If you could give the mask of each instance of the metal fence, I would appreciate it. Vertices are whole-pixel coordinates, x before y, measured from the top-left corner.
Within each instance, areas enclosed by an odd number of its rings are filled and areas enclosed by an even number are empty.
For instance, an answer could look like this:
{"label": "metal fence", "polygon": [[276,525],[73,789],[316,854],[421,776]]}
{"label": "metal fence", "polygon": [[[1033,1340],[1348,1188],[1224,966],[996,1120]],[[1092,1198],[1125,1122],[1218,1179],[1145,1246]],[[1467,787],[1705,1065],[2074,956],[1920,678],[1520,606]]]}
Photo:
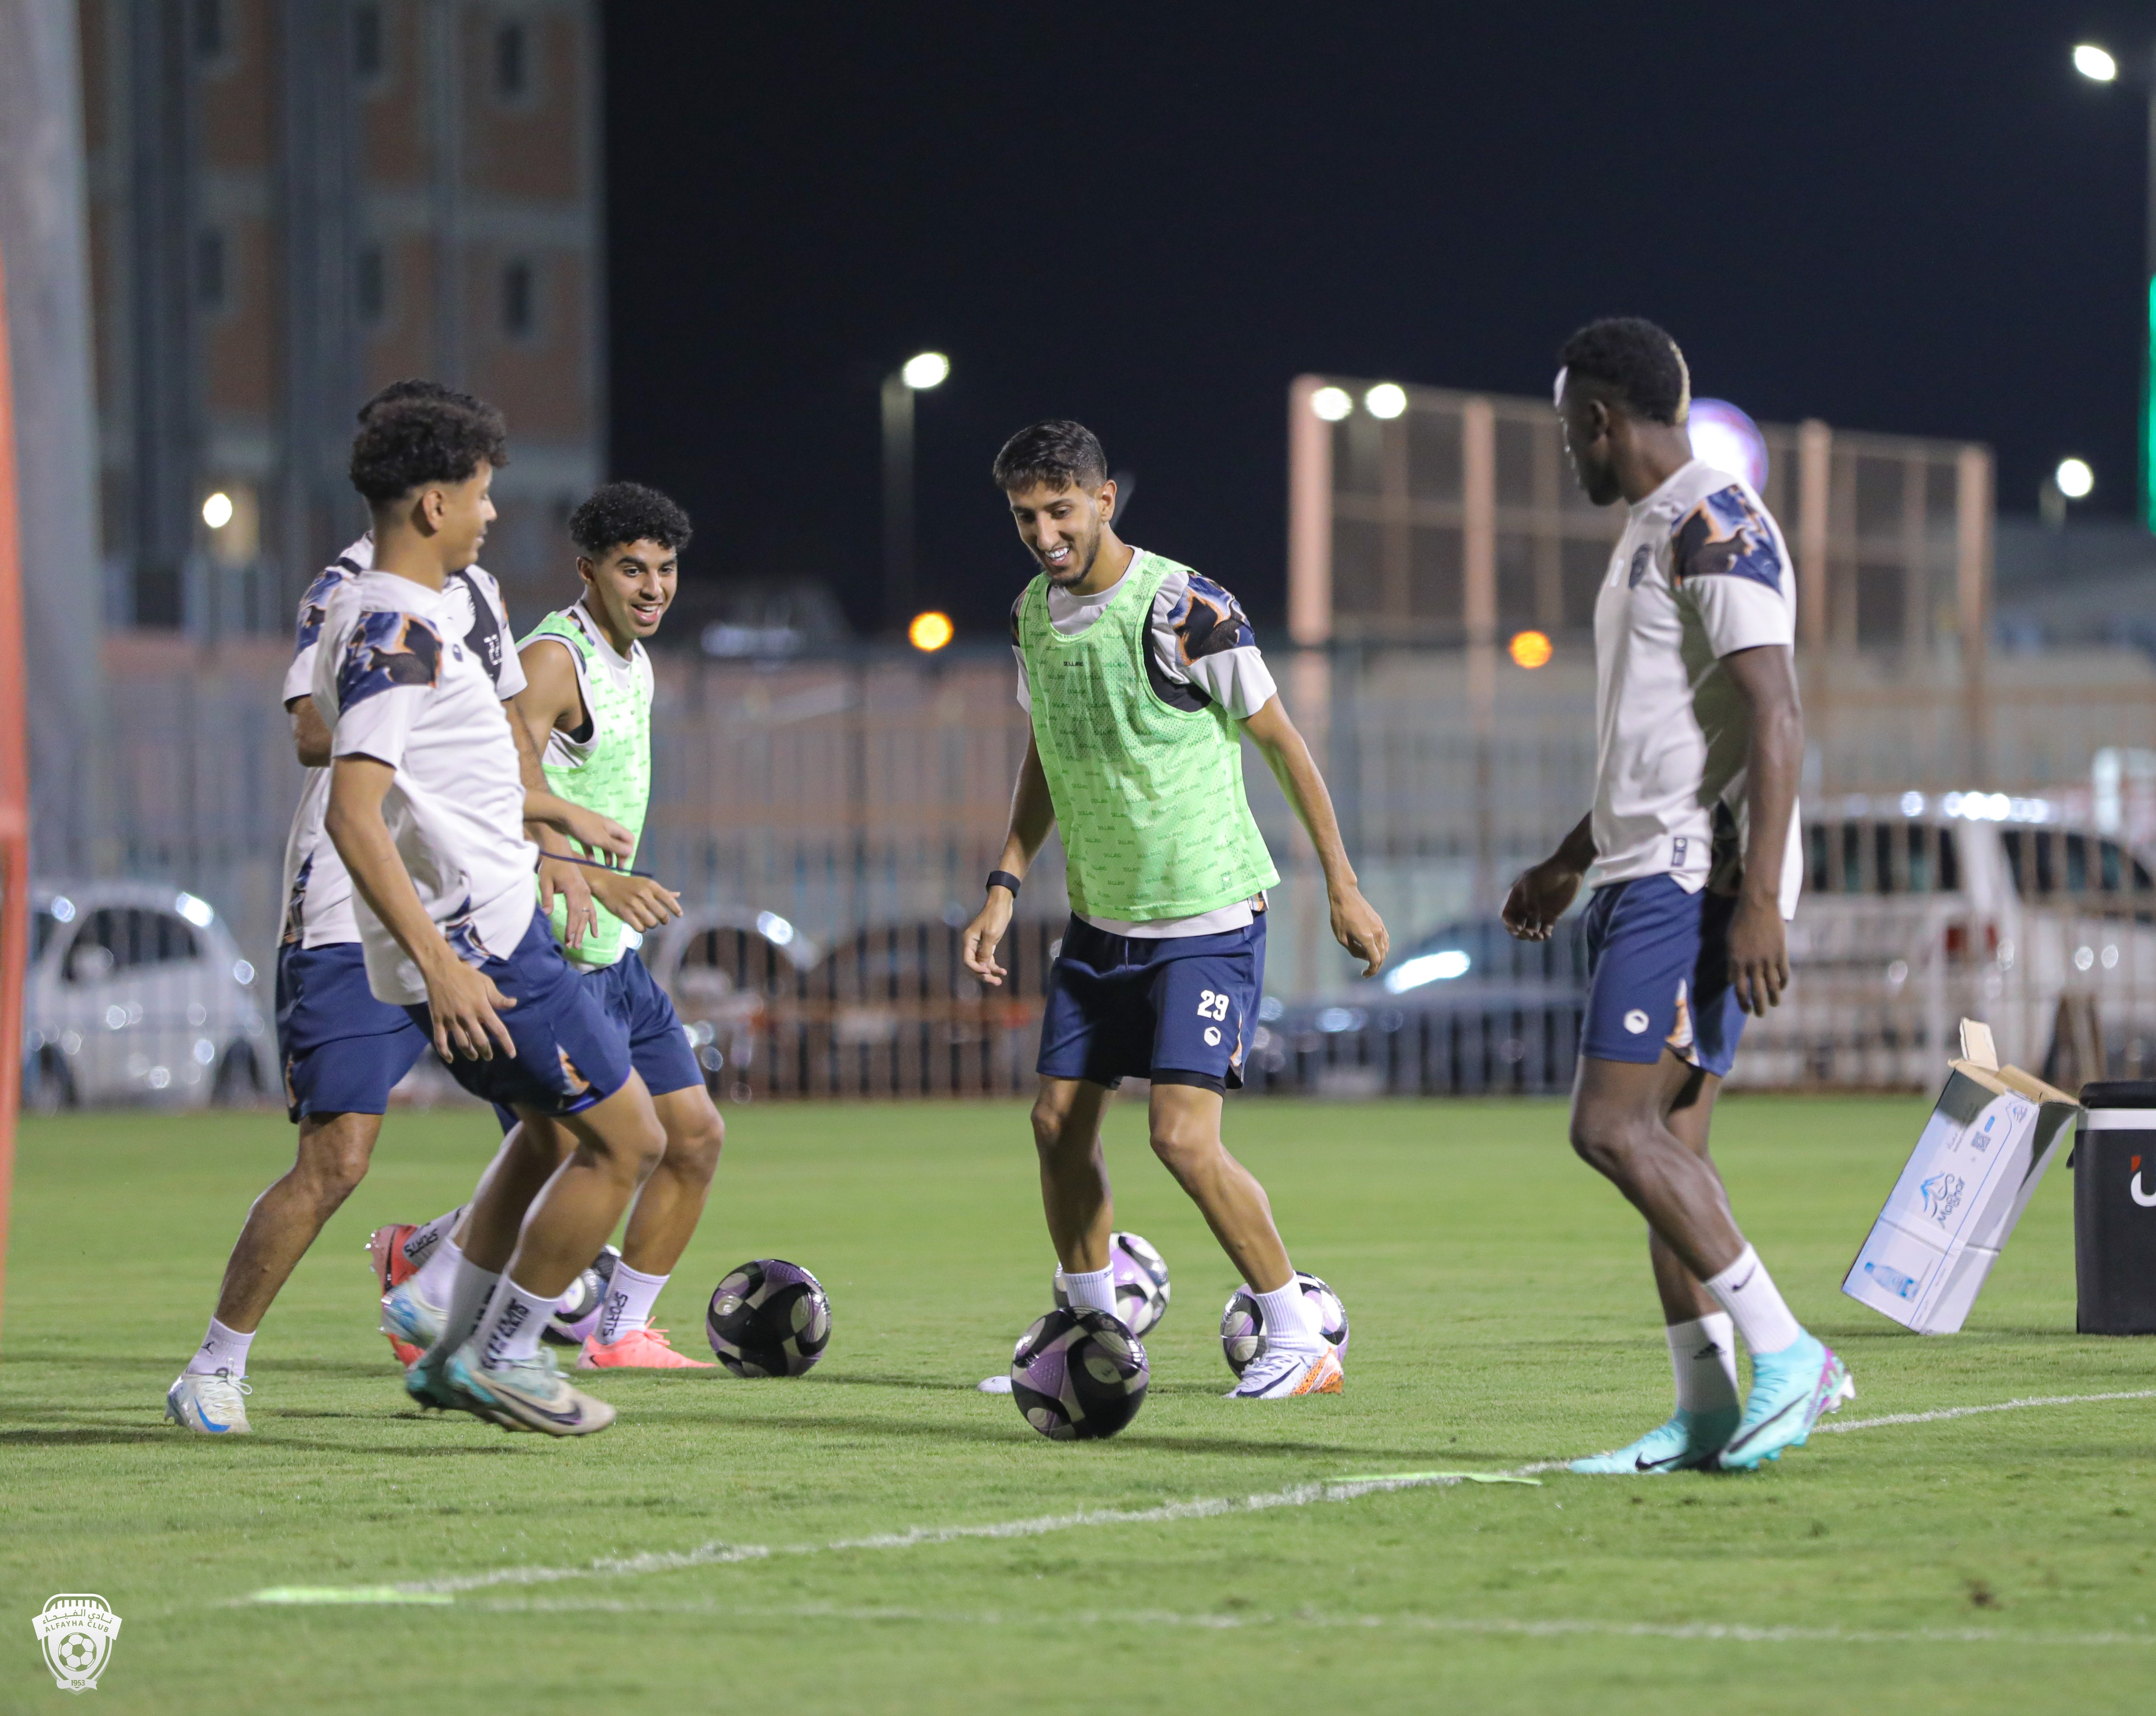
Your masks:
{"label": "metal fence", "polygon": [[[955,941],[998,850],[1027,730],[1002,649],[937,658],[874,656],[760,665],[666,655],[657,660],[654,797],[644,861],[696,907],[748,925],[766,916],[819,950],[817,963],[754,986],[758,1008],[712,1022],[716,1085],[757,1097],[1014,1091],[1028,1087],[1043,963],[1066,912],[1053,841],[1020,900],[1019,978],[986,994],[957,967]],[[1588,645],[1561,638],[1547,667],[1485,674],[1472,650],[1355,645],[1276,653],[1286,701],[1326,766],[1351,854],[1403,953],[1445,925],[1487,924],[1512,873],[1545,852],[1591,802],[1594,673]],[[2091,990],[2075,960],[2088,949],[2106,1061],[2140,1056],[2143,1014],[2156,1019],[2156,948],[2143,950],[2145,902],[2048,896],[2042,864],[2069,875],[2071,847],[2030,845],[2025,881],[1979,910],[1881,886],[1870,831],[1857,836],[1870,890],[1836,890],[1818,861],[1796,937],[1820,962],[1739,1065],[1755,1081],[1905,1084],[1929,1079],[1961,1010],[1993,1017],[2025,1066],[2051,1055],[2060,1003]],[[1952,654],[1844,650],[1807,657],[1809,812],[1874,829],[1912,794],[1969,843],[2010,830],[1949,800],[2042,812],[2029,838],[2147,840],[2156,822],[2156,671],[2130,651],[1994,658],[1974,685]],[[286,825],[300,779],[278,696],[286,653],[280,642],[123,634],[105,645],[115,741],[99,835],[74,856],[74,873],[165,880],[211,901],[257,968],[271,969]],[[1551,995],[1470,1008],[1363,984],[1330,938],[1320,876],[1276,786],[1253,755],[1245,763],[1251,800],[1284,878],[1274,896],[1267,992],[1281,1009],[1252,1054],[1253,1083],[1264,1089],[1438,1091],[1557,1087],[1570,1076],[1575,1002]],[[2030,957],[2000,962],[2015,913],[2057,946],[2038,982]],[[1981,697],[1989,739],[1973,755],[1967,712]],[[1953,963],[1943,913],[1970,916]],[[1915,974],[1884,994],[1897,959]]]}

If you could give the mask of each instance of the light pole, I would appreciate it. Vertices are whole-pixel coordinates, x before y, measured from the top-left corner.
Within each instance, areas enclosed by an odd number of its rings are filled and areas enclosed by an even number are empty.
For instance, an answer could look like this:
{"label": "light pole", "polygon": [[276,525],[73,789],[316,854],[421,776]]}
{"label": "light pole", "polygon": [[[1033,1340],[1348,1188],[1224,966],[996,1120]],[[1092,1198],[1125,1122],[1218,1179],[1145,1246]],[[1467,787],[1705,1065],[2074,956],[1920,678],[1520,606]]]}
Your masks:
{"label": "light pole", "polygon": [[[2138,472],[2142,516],[2146,527],[2156,532],[2156,48],[2151,48],[2137,78],[2148,106],[2148,148],[2144,210],[2144,246]],[[2109,85],[2121,80],[2121,64],[2114,55],[2098,45],[2085,43],[2075,46],[2071,58],[2076,71],[2093,82]]]}
{"label": "light pole", "polygon": [[914,356],[882,381],[881,392],[884,501],[885,622],[886,628],[904,624],[909,614],[914,593],[915,529],[914,485],[915,393],[940,385],[949,375],[950,363],[942,352],[925,352]]}

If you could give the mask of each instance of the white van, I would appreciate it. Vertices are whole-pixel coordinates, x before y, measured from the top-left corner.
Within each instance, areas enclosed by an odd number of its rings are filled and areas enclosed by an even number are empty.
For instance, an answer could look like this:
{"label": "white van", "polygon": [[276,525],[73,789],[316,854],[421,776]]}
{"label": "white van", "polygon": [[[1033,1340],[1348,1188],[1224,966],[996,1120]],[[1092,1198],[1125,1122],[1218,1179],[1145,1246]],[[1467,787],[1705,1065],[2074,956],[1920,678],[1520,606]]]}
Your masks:
{"label": "white van", "polygon": [[1977,793],[1928,796],[1912,791],[1894,798],[1849,798],[1804,817],[1805,892],[1790,932],[1792,988],[1779,1009],[1748,1023],[1732,1085],[1928,1087],[1941,1077],[1964,1015],[1991,1023],[2002,1060],[2036,1069],[2051,1056],[2065,1000],[2101,1034],[2101,1057],[2115,1076],[2156,1075],[2156,877],[2144,860],[2114,837],[2068,825],[2050,802]]}
{"label": "white van", "polygon": [[134,1101],[182,1107],[254,1099],[267,1087],[276,1057],[264,1009],[255,999],[257,974],[207,902],[167,885],[107,881],[38,886],[33,891],[31,956],[24,983],[23,1104],[44,1109]]}

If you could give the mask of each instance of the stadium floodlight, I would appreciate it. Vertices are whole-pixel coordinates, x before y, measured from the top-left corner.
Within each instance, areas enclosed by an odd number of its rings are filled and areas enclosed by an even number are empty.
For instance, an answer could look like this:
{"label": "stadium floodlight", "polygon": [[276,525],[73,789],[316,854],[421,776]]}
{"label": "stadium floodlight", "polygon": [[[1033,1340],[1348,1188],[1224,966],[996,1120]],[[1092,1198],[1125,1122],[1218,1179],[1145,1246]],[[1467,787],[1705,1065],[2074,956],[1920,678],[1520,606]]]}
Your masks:
{"label": "stadium floodlight", "polygon": [[1363,404],[1372,415],[1381,419],[1389,420],[1400,417],[1407,408],[1408,400],[1404,390],[1395,383],[1380,383],[1369,388],[1364,395]]}
{"label": "stadium floodlight", "polygon": [[954,635],[954,626],[948,616],[940,611],[928,610],[916,615],[910,624],[907,631],[908,640],[916,649],[925,653],[932,653],[949,645]]}
{"label": "stadium floodlight", "polygon": [[2088,43],[2076,45],[2072,52],[2072,61],[2077,71],[2092,80],[2105,83],[2115,81],[2118,74],[2118,64],[2113,55],[2101,47]]}
{"label": "stadium floodlight", "polygon": [[234,514],[234,506],[230,496],[221,491],[211,492],[202,502],[201,515],[204,523],[213,530],[222,529],[230,522]]}
{"label": "stadium floodlight", "polygon": [[933,388],[947,379],[950,372],[949,360],[944,354],[935,352],[924,352],[909,359],[902,367],[901,374],[906,386],[916,392]]}
{"label": "stadium floodlight", "polygon": [[2077,457],[2068,457],[2059,463],[2053,479],[2061,493],[2069,500],[2084,500],[2092,491],[2094,484],[2092,470],[2087,462]]}
{"label": "stadium floodlight", "polygon": [[1466,952],[1454,949],[1420,955],[1404,961],[1384,979],[1384,986],[1389,992],[1396,994],[1435,982],[1455,979],[1465,975],[1471,967],[1471,958]]}
{"label": "stadium floodlight", "polygon": [[1350,415],[1353,408],[1352,396],[1345,390],[1335,386],[1325,386],[1317,389],[1311,397],[1312,408],[1317,416],[1326,422],[1338,422]]}

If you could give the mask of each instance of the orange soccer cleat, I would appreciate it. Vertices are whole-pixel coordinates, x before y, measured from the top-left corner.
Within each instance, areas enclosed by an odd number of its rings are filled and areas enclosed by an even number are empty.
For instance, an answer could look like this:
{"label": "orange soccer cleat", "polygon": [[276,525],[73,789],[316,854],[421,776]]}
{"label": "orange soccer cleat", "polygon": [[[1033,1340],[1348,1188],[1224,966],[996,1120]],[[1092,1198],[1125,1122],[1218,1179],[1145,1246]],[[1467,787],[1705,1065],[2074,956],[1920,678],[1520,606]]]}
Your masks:
{"label": "orange soccer cleat", "polygon": [[611,1368],[678,1369],[716,1369],[713,1363],[691,1359],[672,1349],[665,1329],[646,1326],[625,1332],[615,1342],[602,1345],[595,1334],[587,1338],[578,1360],[578,1369]]}
{"label": "orange soccer cleat", "polygon": [[[366,1245],[377,1282],[377,1294],[383,1296],[417,1272],[403,1254],[403,1246],[418,1225],[395,1223],[376,1229]],[[383,1329],[400,1365],[408,1369],[420,1355],[420,1351]]]}

